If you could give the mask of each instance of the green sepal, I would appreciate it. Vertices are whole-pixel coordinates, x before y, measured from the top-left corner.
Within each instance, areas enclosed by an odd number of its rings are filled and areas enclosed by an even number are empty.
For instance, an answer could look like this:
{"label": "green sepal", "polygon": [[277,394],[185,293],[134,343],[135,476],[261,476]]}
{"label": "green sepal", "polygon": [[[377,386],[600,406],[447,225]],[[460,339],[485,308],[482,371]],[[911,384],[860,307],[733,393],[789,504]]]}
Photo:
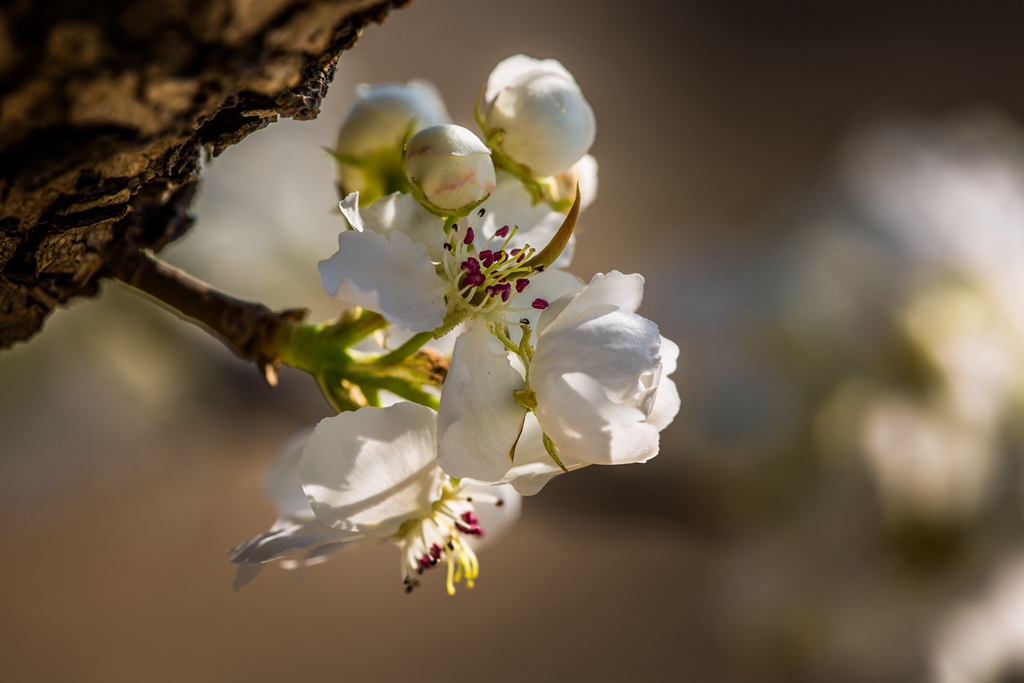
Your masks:
{"label": "green sepal", "polygon": [[527,410],[532,411],[536,409],[538,404],[536,394],[532,389],[513,390],[513,397],[516,403]]}
{"label": "green sepal", "polygon": [[467,216],[482,204],[490,197],[490,193],[485,194],[482,198],[457,209],[451,210],[441,208],[436,206],[431,202],[426,197],[422,190],[414,183],[410,182],[408,191],[418,203],[433,214],[446,219],[459,219]]}
{"label": "green sepal", "polygon": [[545,448],[548,454],[563,472],[568,473],[567,468],[563,465],[558,456],[556,447],[550,438],[546,433],[542,433],[542,440]]}
{"label": "green sepal", "polygon": [[439,339],[447,334],[469,317],[469,311],[461,305],[449,306],[449,307],[443,319],[442,324],[433,331],[433,338]]}

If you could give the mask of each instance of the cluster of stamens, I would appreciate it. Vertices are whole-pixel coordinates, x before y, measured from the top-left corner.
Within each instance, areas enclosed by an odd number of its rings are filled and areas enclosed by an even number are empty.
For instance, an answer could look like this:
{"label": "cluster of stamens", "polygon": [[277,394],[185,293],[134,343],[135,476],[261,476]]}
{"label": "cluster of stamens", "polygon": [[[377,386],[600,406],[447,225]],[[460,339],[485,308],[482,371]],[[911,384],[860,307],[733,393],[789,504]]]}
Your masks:
{"label": "cluster of stamens", "polygon": [[[484,532],[474,512],[472,499],[459,490],[458,486],[449,482],[443,485],[441,498],[433,504],[430,516],[423,519],[408,521],[397,533],[402,539],[404,551],[402,561],[404,578],[403,583],[406,593],[421,585],[417,576],[443,562],[448,565],[447,588],[449,594],[455,594],[455,585],[465,577],[467,587],[472,588],[479,571],[479,563],[475,553],[466,541],[465,536],[483,537]],[[504,501],[493,496],[478,496],[478,501],[501,506]]]}
{"label": "cluster of stamens", "polygon": [[[528,245],[510,250],[506,249],[518,230],[518,226],[503,226],[477,250],[477,236],[471,222],[465,225],[454,224],[444,245],[445,252],[443,263],[444,272],[453,286],[453,290],[467,308],[474,314],[488,313],[508,302],[514,289],[520,295],[530,284],[529,275],[543,270],[543,266],[533,267],[524,265],[535,254],[535,249]],[[538,299],[533,304],[534,308],[545,308],[548,302]],[[495,240],[503,240],[495,250],[490,247]],[[485,210],[481,209],[475,214],[477,218],[484,216]]]}

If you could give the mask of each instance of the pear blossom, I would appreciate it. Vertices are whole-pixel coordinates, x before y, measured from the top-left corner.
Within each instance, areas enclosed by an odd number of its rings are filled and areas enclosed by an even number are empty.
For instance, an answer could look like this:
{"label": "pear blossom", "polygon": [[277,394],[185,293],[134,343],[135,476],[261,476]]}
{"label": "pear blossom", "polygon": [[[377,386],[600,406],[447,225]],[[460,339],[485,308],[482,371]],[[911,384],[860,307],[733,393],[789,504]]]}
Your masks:
{"label": "pear blossom", "polygon": [[[533,258],[557,243],[563,252],[577,217],[572,211],[569,217],[553,212],[562,222],[550,237],[535,225],[535,231],[551,241],[541,252],[525,241],[513,247],[519,231],[517,226],[502,225],[489,236],[478,229],[488,212],[483,207],[453,225],[446,235],[444,222],[424,209],[414,207],[409,196],[393,195],[371,205],[370,210],[359,209],[357,196],[348,196],[341,204],[342,211],[353,230],[339,234],[339,251],[318,266],[324,288],[332,297],[379,312],[388,321],[415,333],[433,331],[439,336],[464,320],[482,316],[502,325],[534,309],[521,296],[532,283],[550,278],[546,265],[534,263]],[[561,233],[565,240],[554,239]]]}
{"label": "pear blossom", "polygon": [[491,487],[453,481],[442,472],[436,463],[436,415],[431,409],[410,403],[399,403],[385,408],[365,408],[324,419],[308,437],[305,433],[289,444],[275,468],[268,489],[284,512],[272,530],[234,548],[232,554],[243,583],[256,573],[250,568],[283,557],[289,569],[322,560],[338,549],[365,540],[396,543],[400,548],[401,573],[406,592],[418,586],[421,573],[442,563],[448,564],[447,588],[450,595],[464,577],[469,588],[480,573],[476,551],[485,535],[491,540],[505,530],[518,515],[519,497],[510,487]]}
{"label": "pear blossom", "polygon": [[453,124],[443,124],[423,129],[411,137],[407,145],[405,153],[406,170],[410,184],[422,193],[429,205],[446,212],[454,212],[476,203],[496,188],[494,167],[491,161],[489,149],[468,129]]}
{"label": "pear blossom", "polygon": [[504,154],[520,165],[527,168],[534,177],[554,176],[567,170],[587,152],[593,143],[596,132],[594,113],[571,73],[555,59],[538,60],[524,55],[515,55],[500,62],[489,75],[479,107],[479,115],[486,138],[501,130],[499,146]]}
{"label": "pear blossom", "polygon": [[[509,361],[484,334],[466,334],[456,343],[451,372],[443,390],[438,420],[440,466],[452,477],[512,483],[523,493],[535,493],[554,473],[591,464],[621,464],[647,461],[659,452],[659,434],[672,420],[681,406],[677,389],[668,375],[675,371],[679,347],[661,336],[656,325],[634,313],[642,300],[643,277],[615,272],[595,276],[587,286],[551,302],[542,299],[535,301],[542,312],[536,325],[537,339],[523,377],[508,372]],[[531,409],[539,428],[540,442],[525,431],[524,421]],[[514,449],[482,448],[482,443],[506,443],[511,439]],[[460,364],[472,365],[474,372],[462,371]]]}

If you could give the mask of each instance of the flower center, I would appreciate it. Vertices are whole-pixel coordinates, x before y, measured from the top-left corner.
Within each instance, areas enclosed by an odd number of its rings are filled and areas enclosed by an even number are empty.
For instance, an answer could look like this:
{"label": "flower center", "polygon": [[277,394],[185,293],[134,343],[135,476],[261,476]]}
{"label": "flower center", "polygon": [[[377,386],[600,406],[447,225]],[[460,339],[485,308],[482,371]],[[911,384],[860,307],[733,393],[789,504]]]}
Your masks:
{"label": "flower center", "polygon": [[[518,225],[510,229],[507,225],[497,230],[494,236],[481,245],[477,245],[477,237],[471,219],[470,223],[454,224],[444,245],[445,250],[443,267],[454,293],[461,301],[462,305],[474,314],[488,313],[508,303],[514,289],[517,294],[523,292],[530,283],[528,276],[533,273],[533,268],[523,266],[535,254],[535,249],[527,244],[521,249],[506,249],[518,230]],[[480,209],[474,218],[483,217],[485,210]],[[502,240],[496,249],[491,248],[495,240]]]}
{"label": "flower center", "polygon": [[[432,505],[430,516],[422,519],[407,521],[399,530],[397,536],[403,546],[402,563],[404,578],[403,583],[407,593],[420,585],[419,575],[443,562],[447,564],[447,590],[450,595],[455,593],[455,585],[465,578],[467,587],[472,588],[479,573],[479,563],[475,553],[465,539],[469,536],[483,537],[484,532],[475,514],[472,499],[455,484],[446,481],[442,489],[441,498]],[[496,498],[491,503],[500,506],[502,501]],[[478,497],[478,502],[489,502]]]}

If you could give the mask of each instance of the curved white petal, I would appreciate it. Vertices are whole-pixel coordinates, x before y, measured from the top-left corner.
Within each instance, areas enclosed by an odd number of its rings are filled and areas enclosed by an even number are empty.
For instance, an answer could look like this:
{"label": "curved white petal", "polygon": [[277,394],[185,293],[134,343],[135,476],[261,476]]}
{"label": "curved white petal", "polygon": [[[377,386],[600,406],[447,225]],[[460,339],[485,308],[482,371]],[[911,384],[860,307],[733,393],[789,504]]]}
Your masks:
{"label": "curved white petal", "polygon": [[388,236],[395,231],[403,233],[412,241],[424,245],[432,261],[437,262],[442,260],[444,252],[443,245],[446,241],[443,229],[444,220],[428,211],[409,194],[397,192],[378,200],[363,210],[365,224],[367,228]]}
{"label": "curved white petal", "polygon": [[663,377],[658,387],[653,407],[647,418],[646,422],[660,431],[664,430],[675,418],[681,408],[681,399],[675,382],[667,377]]}
{"label": "curved white petal", "polygon": [[[531,277],[529,285],[519,294],[513,295],[510,301],[510,307],[527,310],[516,313],[516,317],[520,319],[526,318],[533,328],[537,330],[537,323],[544,310],[531,307],[535,299],[541,299],[549,303],[557,300],[568,294],[576,292],[583,287],[583,282],[577,277],[567,271],[555,268],[551,268]],[[522,333],[516,326],[510,329],[513,335],[512,340],[517,343]]]}
{"label": "curved white petal", "polygon": [[647,421],[647,416],[641,409],[629,404],[616,401],[609,397],[605,387],[595,378],[583,373],[568,373],[545,383],[544,388],[537,387],[538,407],[536,412],[538,420],[561,454],[587,463],[609,465],[643,462],[657,455],[659,446],[659,429]]}
{"label": "curved white petal", "polygon": [[393,231],[387,236],[369,231],[360,232],[350,231],[339,234],[339,251],[330,258],[319,263],[318,267],[325,290],[335,298],[379,312],[388,321],[402,326],[414,332],[431,331],[442,323],[446,309],[445,295],[449,290],[448,284],[438,276],[425,246],[413,242],[403,232]]}
{"label": "curved white petal", "polygon": [[437,499],[444,476],[436,462],[436,417],[431,409],[411,403],[401,403],[385,408],[364,408],[325,419],[318,424],[302,456],[300,475],[304,490],[318,519],[332,528],[386,537],[392,535],[406,519],[429,516],[432,502]]}
{"label": "curved white petal", "polygon": [[513,449],[518,438],[526,411],[513,399],[513,391],[525,388],[523,377],[511,366],[506,349],[489,331],[485,320],[477,320],[456,342],[450,369],[443,387],[437,419],[438,429],[438,464],[452,478],[466,477],[487,482],[499,480],[511,466]]}
{"label": "curved white petal", "polygon": [[230,561],[236,564],[263,563],[305,551],[309,551],[329,543],[351,542],[361,537],[358,533],[331,528],[314,519],[310,521],[299,521],[282,519],[277,521],[269,531],[239,545],[232,549]]}
{"label": "curved white petal", "polygon": [[553,329],[577,325],[604,312],[617,310],[634,314],[642,302],[644,279],[640,274],[625,275],[617,271],[612,271],[607,274],[595,274],[587,286],[575,293],[554,302],[542,315],[538,323],[538,331],[545,332],[549,326]]}

